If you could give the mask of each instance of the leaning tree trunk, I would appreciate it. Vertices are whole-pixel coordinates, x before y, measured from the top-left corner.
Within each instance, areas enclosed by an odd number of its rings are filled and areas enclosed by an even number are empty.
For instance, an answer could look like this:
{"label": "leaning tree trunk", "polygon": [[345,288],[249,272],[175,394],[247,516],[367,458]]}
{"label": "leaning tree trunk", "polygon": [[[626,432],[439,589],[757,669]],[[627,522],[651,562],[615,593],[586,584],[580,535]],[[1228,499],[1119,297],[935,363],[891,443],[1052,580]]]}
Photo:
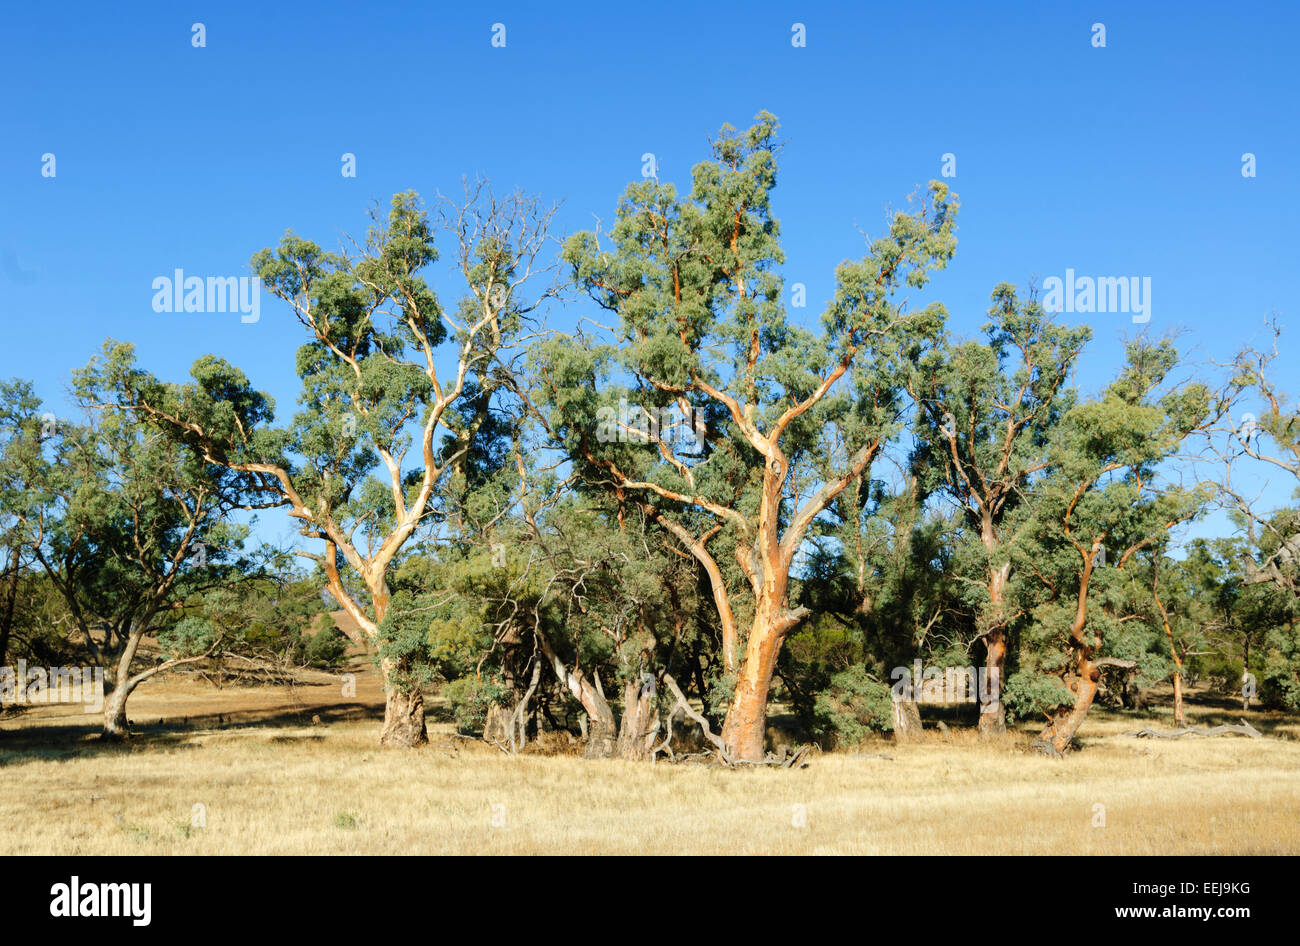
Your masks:
{"label": "leaning tree trunk", "polygon": [[537,639],[559,679],[581,705],[587,716],[585,758],[612,758],[617,754],[618,732],[613,712],[604,694],[597,674],[593,680],[587,678],[582,670],[576,667],[570,671],[551,646],[547,637],[538,629]]}
{"label": "leaning tree trunk", "polygon": [[1186,720],[1183,699],[1183,686],[1181,666],[1175,669],[1173,676],[1174,708],[1174,721],[1176,727],[1182,728],[1186,727]]}
{"label": "leaning tree trunk", "polygon": [[428,743],[423,696],[418,686],[403,685],[396,680],[398,668],[394,661],[386,659],[381,662],[386,694],[385,717],[380,739],[380,746],[393,748],[416,747]]}
{"label": "leaning tree trunk", "polygon": [[105,706],[101,734],[104,739],[112,741],[119,741],[129,737],[129,725],[126,713],[127,700],[135,685],[123,678],[111,693]]}
{"label": "leaning tree trunk", "polygon": [[618,749],[618,734],[613,712],[600,689],[589,688],[583,704],[588,716],[588,737],[584,756],[589,759],[602,759],[616,757]]}
{"label": "leaning tree trunk", "polygon": [[[513,754],[525,748],[527,740],[527,717],[528,709],[539,683],[542,661],[534,659],[529,685],[515,700],[509,708],[496,702],[489,705],[483,731],[483,740],[500,747]],[[518,692],[511,679],[511,691]]]}
{"label": "leaning tree trunk", "polygon": [[1100,672],[1088,657],[1080,655],[1075,671],[1067,681],[1067,687],[1076,696],[1072,707],[1053,716],[1038,738],[1051,745],[1057,754],[1065,752],[1071,744],[1090,708],[1097,692]]}
{"label": "leaning tree trunk", "polygon": [[224,640],[220,634],[202,654],[165,661],[133,676],[130,670],[142,638],[148,630],[153,616],[151,611],[146,619],[135,622],[128,635],[122,652],[119,658],[112,691],[107,700],[103,714],[102,733],[103,738],[114,741],[126,738],[129,734],[129,721],[126,714],[127,701],[132,692],[142,683],[155,675],[180,666],[207,659],[217,652]]}
{"label": "leaning tree trunk", "polygon": [[1063,753],[1070,746],[1096,695],[1101,674],[1100,668],[1091,660],[1092,656],[1102,644],[1099,636],[1091,642],[1085,638],[1088,597],[1095,556],[1101,539],[1096,539],[1090,552],[1080,547],[1083,558],[1083,565],[1075,615],[1070,628],[1070,640],[1075,657],[1074,672],[1067,677],[1066,686],[1075,697],[1073,706],[1068,710],[1059,712],[1049,719],[1048,724],[1040,734],[1040,741],[1048,744],[1058,754]]}

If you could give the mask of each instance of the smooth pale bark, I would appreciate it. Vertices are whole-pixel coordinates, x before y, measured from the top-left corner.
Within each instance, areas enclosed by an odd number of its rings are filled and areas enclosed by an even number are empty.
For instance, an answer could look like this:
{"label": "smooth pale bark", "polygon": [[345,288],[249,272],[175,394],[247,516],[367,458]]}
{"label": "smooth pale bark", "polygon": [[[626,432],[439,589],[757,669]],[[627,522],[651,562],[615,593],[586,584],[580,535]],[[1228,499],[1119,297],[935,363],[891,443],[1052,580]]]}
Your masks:
{"label": "smooth pale bark", "polygon": [[127,700],[140,681],[131,679],[130,668],[143,634],[137,631],[132,631],[119,658],[114,679],[115,684],[104,708],[102,734],[107,739],[121,739],[129,735],[126,711]]}
{"label": "smooth pale bark", "polygon": [[[533,660],[529,685],[509,708],[497,703],[491,704],[488,708],[482,736],[485,741],[515,754],[527,745],[527,718],[528,708],[539,684],[541,669],[541,660]],[[511,679],[509,684],[513,692],[519,692]]]}
{"label": "smooth pale bark", "polygon": [[617,757],[631,761],[645,761],[650,759],[655,737],[659,730],[659,722],[655,706],[655,686],[652,676],[648,679],[630,680],[624,685],[624,711],[620,724],[617,746]]}
{"label": "smooth pale bark", "polygon": [[788,572],[780,571],[760,595],[759,604],[737,675],[736,686],[722,727],[721,738],[729,756],[735,760],[758,761],[763,759],[768,698],[778,656],[785,637],[807,612],[804,608],[793,611],[785,610],[784,603]]}
{"label": "smooth pale bark", "polygon": [[584,755],[588,758],[611,758],[617,754],[618,742],[618,728],[612,709],[601,688],[598,677],[588,678],[580,668],[568,669],[553,649],[544,634],[538,632],[537,637],[543,651],[561,682],[579,702],[587,716],[587,745]]}

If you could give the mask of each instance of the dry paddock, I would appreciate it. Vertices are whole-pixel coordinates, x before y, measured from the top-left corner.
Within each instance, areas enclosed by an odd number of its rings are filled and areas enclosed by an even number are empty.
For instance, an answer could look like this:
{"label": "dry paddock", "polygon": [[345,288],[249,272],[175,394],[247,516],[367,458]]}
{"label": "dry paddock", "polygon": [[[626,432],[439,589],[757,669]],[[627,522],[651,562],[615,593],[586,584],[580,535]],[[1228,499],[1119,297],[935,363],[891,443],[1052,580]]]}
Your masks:
{"label": "dry paddock", "polygon": [[[193,681],[160,681],[132,698],[138,735],[124,746],[93,739],[94,719],[67,713],[67,707],[40,707],[0,722],[0,854],[476,854],[480,853],[973,854],[1300,854],[1300,720],[1275,714],[1249,714],[1266,736],[1145,740],[1119,735],[1143,725],[1169,728],[1167,713],[1157,707],[1152,718],[1096,711],[1081,732],[1084,749],[1058,761],[1027,752],[1028,733],[988,745],[961,731],[929,732],[923,745],[895,746],[884,740],[850,750],[814,754],[800,770],[730,770],[711,765],[588,761],[568,752],[509,757],[481,743],[454,737],[449,721],[432,722],[430,746],[416,750],[380,750],[375,744],[380,695],[372,680],[361,680],[357,699],[341,700],[330,681],[307,687],[223,688]],[[1193,723],[1235,722],[1242,715],[1223,708],[1192,708]]]}

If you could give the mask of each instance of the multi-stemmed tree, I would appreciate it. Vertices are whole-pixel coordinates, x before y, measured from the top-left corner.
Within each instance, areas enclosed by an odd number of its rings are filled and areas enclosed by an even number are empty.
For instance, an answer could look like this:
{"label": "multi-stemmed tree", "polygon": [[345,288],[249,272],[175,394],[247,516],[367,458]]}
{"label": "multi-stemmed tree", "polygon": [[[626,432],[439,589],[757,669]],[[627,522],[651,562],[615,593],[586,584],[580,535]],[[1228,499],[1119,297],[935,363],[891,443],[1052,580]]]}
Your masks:
{"label": "multi-stemmed tree", "polygon": [[[527,285],[538,273],[552,212],[520,193],[499,200],[481,183],[459,205],[445,200],[436,226],[413,192],[395,195],[386,216],[378,212],[364,244],[336,254],[289,232],[278,246],[255,254],[251,264],[266,288],[288,306],[308,335],[295,360],[302,387],[298,411],[286,427],[273,427],[273,403],[235,367],[210,355],[196,362],[188,385],[163,384],[144,378],[120,403],[143,413],[209,462],[242,474],[249,490],[286,509],[302,529],[301,554],[320,565],[330,593],[360,628],[358,641],[377,651],[387,697],[382,745],[414,746],[427,741],[421,688],[427,637],[390,612],[389,572],[418,531],[436,528],[436,493],[448,472],[463,462],[501,384],[507,352],[525,330],[528,314],[550,289],[529,298]],[[435,230],[451,235],[466,293],[452,309],[443,306],[424,275],[438,258]]]}
{"label": "multi-stemmed tree", "polygon": [[[920,288],[954,253],[956,201],[941,182],[932,182],[920,210],[895,215],[861,261],[842,263],[820,333],[797,323],[787,313],[778,266],[784,261],[770,196],[776,181],[776,119],[764,112],[746,132],[724,126],[708,159],[694,166],[691,192],[683,198],[672,185],[649,179],[627,187],[606,249],[598,232],[570,237],[563,252],[580,286],[617,321],[599,339],[559,337],[539,349],[538,399],[549,413],[549,425],[583,477],[606,485],[675,537],[708,574],[718,614],[721,655],[729,698],[722,734],[725,755],[735,759],[761,760],[769,689],[784,639],[810,611],[789,601],[792,570],[813,522],[836,496],[867,471],[900,427],[907,369],[942,322],[942,309],[933,305],[912,314],[895,295],[901,286]],[[691,436],[597,436],[637,425],[601,426],[621,399],[660,418],[673,408]],[[724,567],[717,549],[730,550],[736,567]]]}

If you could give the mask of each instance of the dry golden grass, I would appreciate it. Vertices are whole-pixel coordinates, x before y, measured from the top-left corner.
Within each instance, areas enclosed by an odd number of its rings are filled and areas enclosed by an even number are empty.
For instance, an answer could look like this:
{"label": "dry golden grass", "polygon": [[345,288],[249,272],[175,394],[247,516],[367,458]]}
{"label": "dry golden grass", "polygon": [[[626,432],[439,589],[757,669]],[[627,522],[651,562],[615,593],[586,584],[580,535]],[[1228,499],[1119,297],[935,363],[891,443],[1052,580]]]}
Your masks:
{"label": "dry golden grass", "polygon": [[[0,725],[0,854],[477,854],[555,853],[898,854],[1300,854],[1300,729],[1293,718],[1251,714],[1269,739],[1224,738],[1153,741],[1117,736],[1147,721],[1097,711],[1083,728],[1084,751],[1059,761],[1028,754],[1025,735],[989,746],[958,730],[916,746],[871,745],[860,753],[888,753],[893,760],[838,753],[815,755],[804,770],[728,770],[712,766],[591,762],[569,755],[508,757],[482,744],[452,738],[450,724],[433,724],[429,748],[396,752],[377,749],[377,691],[368,680],[352,707],[337,706],[335,687],[306,688],[291,699],[283,688],[211,690],[204,684],[170,681],[146,688],[133,699],[133,717],[145,731],[126,746],[105,745],[87,737],[97,717],[71,718],[62,707],[46,707]],[[1232,720],[1242,714],[1200,709],[1192,722]],[[191,728],[149,727],[150,720],[186,717]],[[195,804],[204,806],[206,827],[190,827]],[[199,711],[222,715],[223,727]],[[1149,723],[1167,729],[1167,717]]]}

